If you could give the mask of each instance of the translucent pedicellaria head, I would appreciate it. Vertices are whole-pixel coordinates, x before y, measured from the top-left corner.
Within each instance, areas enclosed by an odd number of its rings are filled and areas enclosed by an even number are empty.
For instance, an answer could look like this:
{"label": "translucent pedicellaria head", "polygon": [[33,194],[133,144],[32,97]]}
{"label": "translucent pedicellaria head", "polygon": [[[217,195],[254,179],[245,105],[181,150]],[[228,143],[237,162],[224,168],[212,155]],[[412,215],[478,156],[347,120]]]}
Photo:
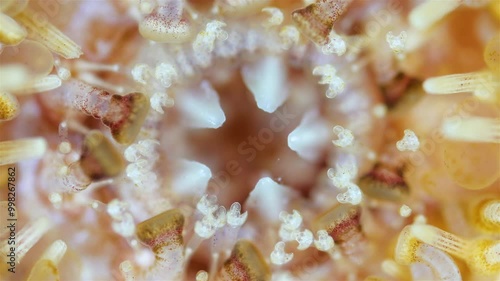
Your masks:
{"label": "translucent pedicellaria head", "polygon": [[212,214],[218,209],[217,200],[217,196],[213,195],[204,194],[200,199],[196,206],[197,210],[201,212],[204,215]]}
{"label": "translucent pedicellaria head", "polygon": [[298,211],[294,209],[292,214],[290,214],[284,211],[280,212],[279,217],[280,220],[287,229],[294,230],[299,228],[302,223],[302,217]]}
{"label": "translucent pedicellaria head", "polygon": [[330,64],[320,66],[316,66],[313,70],[313,75],[323,76],[322,77],[318,84],[328,84],[328,89],[325,95],[329,98],[333,98],[344,91],[345,85],[344,81],[336,75],[336,69]]}
{"label": "translucent pedicellaria head", "polygon": [[302,230],[304,231],[299,231],[295,232],[295,239],[299,244],[300,245],[296,248],[299,250],[304,250],[310,247],[312,244],[314,240],[313,234],[310,230],[306,229]]}
{"label": "translucent pedicellaria head", "polygon": [[345,163],[340,164],[336,164],[336,169],[330,168],[327,172],[328,177],[332,180],[332,182],[336,187],[341,188],[346,188],[356,177],[358,172],[358,168],[353,158],[352,160]]}
{"label": "translucent pedicellaria head", "polygon": [[407,34],[404,30],[398,35],[394,35],[390,30],[386,35],[386,41],[388,42],[389,46],[393,51],[394,53],[399,55],[400,54],[404,53],[406,46]]}
{"label": "translucent pedicellaria head", "polygon": [[417,151],[420,145],[420,143],[417,137],[413,131],[406,129],[408,130],[404,130],[404,135],[403,139],[397,142],[396,146],[399,151]]}
{"label": "translucent pedicellaria head", "polygon": [[361,203],[362,199],[362,193],[360,189],[356,184],[352,183],[348,183],[345,187],[346,191],[337,195],[336,198],[338,202],[344,204],[348,203],[353,205],[357,205]]}
{"label": "translucent pedicellaria head", "polygon": [[333,144],[340,147],[346,147],[352,145],[354,141],[354,137],[351,131],[347,129],[345,129],[341,126],[338,125],[333,128],[333,132],[337,135],[339,139],[337,140],[332,141]]}
{"label": "translucent pedicellaria head", "polygon": [[318,230],[316,234],[318,239],[314,240],[314,244],[317,249],[321,251],[327,252],[333,248],[335,244],[333,238],[329,235],[327,231],[322,229],[323,230]]}
{"label": "translucent pedicellaria head", "polygon": [[285,250],[285,242],[281,241],[275,245],[274,249],[270,255],[271,262],[276,265],[282,265],[287,263],[291,261],[294,255],[293,253],[286,253]]}
{"label": "translucent pedicellaria head", "polygon": [[241,213],[241,207],[240,203],[236,202],[231,205],[230,209],[227,213],[227,222],[230,226],[235,227],[242,226],[245,222],[248,216],[248,212]]}

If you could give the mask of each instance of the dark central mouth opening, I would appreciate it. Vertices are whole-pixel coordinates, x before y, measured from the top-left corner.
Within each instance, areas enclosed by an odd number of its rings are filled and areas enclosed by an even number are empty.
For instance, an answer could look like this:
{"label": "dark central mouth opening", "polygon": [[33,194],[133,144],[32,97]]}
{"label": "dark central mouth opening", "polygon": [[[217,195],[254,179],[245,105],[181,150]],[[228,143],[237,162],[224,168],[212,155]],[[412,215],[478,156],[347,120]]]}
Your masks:
{"label": "dark central mouth opening", "polygon": [[293,151],[288,146],[287,139],[289,134],[299,125],[304,112],[299,112],[286,103],[272,113],[268,113],[258,108],[252,94],[246,87],[238,70],[228,82],[220,85],[213,85],[220,98],[220,103],[226,117],[225,123],[219,129],[197,129],[188,131],[186,138],[186,145],[190,148],[185,157],[207,165],[211,170],[212,176],[207,189],[208,193],[217,194],[220,204],[229,205],[233,202],[243,203],[258,181],[263,177],[268,176],[277,182],[305,192],[314,183],[318,169],[318,165],[304,161]]}

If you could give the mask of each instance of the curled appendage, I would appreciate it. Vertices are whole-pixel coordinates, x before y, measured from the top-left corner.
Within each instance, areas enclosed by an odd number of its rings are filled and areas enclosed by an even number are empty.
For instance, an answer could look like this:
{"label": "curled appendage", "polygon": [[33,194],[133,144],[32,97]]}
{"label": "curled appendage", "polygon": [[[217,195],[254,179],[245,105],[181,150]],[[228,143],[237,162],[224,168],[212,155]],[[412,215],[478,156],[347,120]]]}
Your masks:
{"label": "curled appendage", "polygon": [[218,208],[217,201],[217,196],[213,195],[204,194],[200,199],[196,206],[197,210],[205,216],[209,214],[213,214]]}
{"label": "curled appendage", "polygon": [[196,281],[208,281],[209,275],[207,274],[209,273],[203,270],[201,270],[197,272],[196,277]]}
{"label": "curled appendage", "polygon": [[27,35],[27,31],[12,18],[4,13],[0,13],[0,43],[7,45],[16,45],[20,43],[25,39]]}
{"label": "curled appendage", "polygon": [[360,189],[357,185],[353,183],[350,183],[345,187],[346,191],[337,195],[336,198],[339,203],[346,204],[348,203],[353,205],[357,205],[361,203],[363,196],[362,198],[362,193]]}
{"label": "curled appendage", "polygon": [[9,93],[5,92],[0,92],[0,121],[6,121],[11,120],[18,116],[20,112],[20,106],[18,101],[16,97]]}
{"label": "curled appendage", "polygon": [[254,280],[271,281],[271,271],[257,247],[249,241],[245,240],[240,240],[235,245],[231,253],[231,255],[224,263],[214,280],[230,281],[243,280]]}
{"label": "curled appendage", "polygon": [[282,27],[279,34],[281,41],[283,50],[284,49],[288,49],[295,45],[297,45],[299,41],[300,37],[300,32],[295,26],[287,25],[283,27]]}
{"label": "curled appendage", "polygon": [[[485,48],[483,55],[484,59],[488,67],[492,72],[498,76],[499,74],[500,76],[500,36],[496,35],[498,36],[495,36],[490,40]],[[496,5],[500,7],[497,2]],[[496,1],[492,1],[492,3],[494,2]]]}
{"label": "curled appendage", "polygon": [[366,175],[360,178],[359,182],[359,186],[365,195],[376,199],[397,202],[401,202],[409,193],[409,188],[404,179],[401,170],[397,170],[378,164]]}
{"label": "curled appendage", "polygon": [[231,205],[230,209],[227,213],[227,224],[233,227],[239,227],[243,225],[247,219],[248,215],[248,212],[241,213],[241,204],[237,202],[236,202]]}
{"label": "curled appendage", "polygon": [[29,281],[42,280],[59,280],[59,272],[58,265],[64,255],[66,251],[67,247],[66,243],[61,240],[57,240],[51,244],[43,254],[41,258],[37,261],[33,267],[27,280]]}
{"label": "curled appendage", "polygon": [[333,26],[337,19],[344,13],[351,1],[352,0],[320,0],[315,3],[309,5],[305,7],[292,12],[292,18],[301,32],[317,44],[324,45],[328,43],[328,37]]}
{"label": "curled appendage", "polygon": [[[202,219],[195,222],[194,229],[195,235],[193,235],[186,245],[186,257],[189,258],[193,252],[197,249],[203,240],[210,238],[215,234],[218,233],[220,237],[224,233],[219,233],[218,230],[224,227],[227,223],[227,219],[225,207],[221,206],[216,206],[215,211],[206,213]],[[224,241],[218,241],[217,236],[213,241],[213,247],[216,253],[220,252],[224,247]]]}
{"label": "curled appendage", "polygon": [[132,214],[128,210],[128,204],[124,202],[117,199],[115,199],[108,203],[106,210],[113,220],[112,225],[112,229],[118,234],[124,237],[132,237],[136,231],[135,226],[134,220]]}
{"label": "curled appendage", "polygon": [[404,135],[403,139],[402,139],[396,143],[396,146],[399,151],[413,151],[413,152],[417,151],[420,145],[420,143],[417,137],[413,131],[407,129],[405,130],[404,131]]}
{"label": "curled appendage", "polygon": [[342,56],[346,51],[347,47],[346,43],[340,35],[339,35],[332,29],[328,37],[328,42],[324,45],[323,45],[321,51],[325,54],[337,54],[338,56]]}
{"label": "curled appendage", "polygon": [[299,231],[295,232],[295,239],[299,244],[297,248],[299,250],[305,250],[310,247],[313,243],[314,239],[313,234],[310,230],[306,229],[302,230],[304,231]]}
{"label": "curled appendage", "polygon": [[184,225],[184,217],[178,208],[167,211],[138,224],[136,228],[136,233],[139,240],[151,248],[155,255],[155,262],[144,274],[146,278],[160,279],[165,278],[176,280],[180,278],[184,268],[184,252],[183,245],[184,245],[182,233]]}
{"label": "curled appendage", "polygon": [[386,40],[389,45],[389,46],[393,51],[395,54],[400,55],[404,53],[406,48],[407,32],[403,31],[398,35],[394,35],[390,30],[386,35]]}
{"label": "curled appendage", "polygon": [[184,0],[175,0],[173,1],[169,1],[164,5],[154,8],[151,13],[146,16],[139,24],[139,33],[145,38],[154,41],[164,43],[184,43],[192,37],[192,23],[184,11]]}
{"label": "curled appendage", "polygon": [[500,119],[496,118],[476,117],[461,117],[458,116],[445,119],[441,127],[441,131],[446,139],[465,142],[500,143]]}
{"label": "curled appendage", "polygon": [[194,53],[194,57],[197,61],[200,66],[205,67],[209,66],[211,63],[216,40],[227,40],[228,36],[227,32],[221,29],[227,25],[223,22],[214,20],[207,23],[205,30],[201,31],[196,37],[192,45]]}
{"label": "curled appendage", "polygon": [[149,65],[141,63],[138,63],[133,66],[130,73],[134,81],[143,85],[145,85],[148,83],[154,72],[152,68]]}
{"label": "curled appendage", "polygon": [[412,212],[412,209],[408,206],[403,204],[400,208],[399,211],[399,213],[401,217],[405,217],[405,218],[410,216]]}
{"label": "curled appendage", "polygon": [[302,223],[302,217],[298,211],[294,209],[292,214],[288,214],[288,213],[284,211],[280,212],[279,217],[280,220],[285,228],[292,230],[295,230],[299,228]]}
{"label": "curled appendage", "polygon": [[472,271],[479,274],[490,275],[498,274],[500,271],[500,241],[488,240],[466,240],[435,227],[427,225],[414,225],[411,229],[411,234],[421,241],[436,248],[462,259],[468,264]]}
{"label": "curled appendage", "polygon": [[120,263],[119,269],[124,280],[127,281],[132,281],[136,280],[136,274],[132,263],[128,260],[124,261],[125,262]]}
{"label": "curled appendage", "polygon": [[488,199],[486,200],[482,200],[479,204],[475,204],[471,205],[470,220],[475,227],[483,231],[490,233],[500,233],[500,200],[496,199]]}
{"label": "curled appendage", "polygon": [[270,255],[270,259],[273,264],[277,265],[281,265],[285,264],[289,262],[293,259],[294,254],[292,253],[286,253],[285,250],[285,242],[281,241],[277,243],[276,242],[274,249]]}
{"label": "curled appendage", "polygon": [[320,251],[328,252],[329,251],[334,248],[335,243],[332,237],[330,236],[326,230],[322,229],[318,230],[316,234],[317,238],[314,242],[314,246]]}
{"label": "curled appendage", "polygon": [[339,188],[346,188],[352,181],[352,180],[356,178],[358,172],[358,168],[354,160],[350,161],[351,162],[341,164],[337,164],[335,169],[331,168],[327,171],[327,175],[332,181],[335,186]]}
{"label": "curled appendage", "polygon": [[328,64],[326,65],[318,66],[313,69],[313,75],[321,75],[322,77],[318,84],[328,84],[328,89],[325,95],[329,98],[335,98],[338,94],[342,93],[345,87],[345,83],[341,78],[336,75],[336,69],[332,65]]}
{"label": "curled appendage", "polygon": [[48,22],[42,22],[37,20],[39,18],[33,10],[26,9],[14,18],[23,25],[28,30],[30,37],[48,47],[49,49],[65,58],[70,59],[78,58],[82,53],[80,46],[79,46],[68,37],[61,32],[58,28]]}
{"label": "curled appendage", "polygon": [[[240,203],[236,202],[231,205],[230,210],[226,212],[226,225],[222,226],[214,235],[212,241],[212,252],[218,255],[220,252],[224,252],[229,253],[229,252],[237,241],[238,234],[241,227],[245,222],[248,216],[248,212],[241,213],[241,207]],[[218,208],[220,214],[223,214],[221,207]],[[219,219],[222,224],[222,217]],[[212,213],[216,211],[214,210]]]}
{"label": "curled appendage", "polygon": [[149,161],[156,161],[159,157],[156,149],[161,144],[156,140],[150,139],[146,139],[138,142],[138,143],[130,145],[124,152],[124,156],[127,161],[131,162],[135,162],[141,159],[145,159]]}
{"label": "curled appendage", "polygon": [[412,10],[409,15],[409,21],[412,26],[418,29],[422,30],[427,29],[450,13],[454,10],[460,5],[462,1],[454,0],[449,1],[435,0],[427,0]]}
{"label": "curled appendage", "polygon": [[454,74],[430,78],[424,81],[423,87],[426,92],[430,94],[450,94],[472,92],[480,99],[488,101],[497,99],[496,92],[500,86],[500,82],[496,79],[492,73],[488,71],[482,72],[475,72],[459,74]]}
{"label": "curled appendage", "polygon": [[[16,243],[15,252],[16,257],[15,262],[20,263],[26,254],[40,239],[52,226],[51,222],[47,218],[43,217],[39,218],[25,226],[17,233],[15,243]],[[2,257],[8,261],[9,258],[8,253],[10,253],[10,249],[11,245],[8,244],[7,240],[5,240],[1,248]]]}
{"label": "curled appendage", "polygon": [[262,12],[269,14],[271,16],[261,24],[265,27],[270,27],[280,25],[283,21],[284,17],[283,13],[279,8],[271,7],[267,7],[262,9]]}
{"label": "curled appendage", "polygon": [[322,230],[326,231],[329,235],[348,257],[352,262],[359,264],[366,257],[368,249],[368,245],[361,228],[360,220],[361,212],[361,208],[355,205],[339,204],[318,217],[313,223],[313,228],[317,231]]}
{"label": "curled appendage", "polygon": [[47,150],[47,143],[45,139],[40,137],[32,138],[21,139],[10,141],[6,141],[0,142],[0,165],[12,164],[18,162],[28,159],[38,158],[44,155]]}
{"label": "curled appendage", "polygon": [[338,136],[338,140],[336,140],[332,141],[333,144],[339,147],[345,147],[350,146],[352,145],[354,141],[354,137],[351,130],[345,129],[341,126],[338,125],[333,128],[333,133]]}
{"label": "curled appendage", "polygon": [[[177,70],[175,66],[169,63],[162,63],[157,64],[154,70],[154,76],[160,83],[163,87],[168,88],[176,81],[180,78]],[[144,65],[138,65],[136,70],[135,70],[138,82],[145,84],[148,79],[151,70]]]}

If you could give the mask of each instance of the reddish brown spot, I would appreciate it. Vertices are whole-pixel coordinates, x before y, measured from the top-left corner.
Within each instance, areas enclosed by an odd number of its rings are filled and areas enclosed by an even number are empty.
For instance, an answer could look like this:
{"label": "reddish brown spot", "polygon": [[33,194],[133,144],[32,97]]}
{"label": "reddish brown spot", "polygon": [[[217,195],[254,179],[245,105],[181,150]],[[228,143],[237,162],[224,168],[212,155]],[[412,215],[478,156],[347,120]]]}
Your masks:
{"label": "reddish brown spot", "polygon": [[325,213],[318,217],[314,224],[315,231],[325,229],[328,233],[336,242],[341,243],[348,240],[355,234],[361,231],[360,219],[361,211],[360,207],[348,204],[339,204],[334,207]]}
{"label": "reddish brown spot", "polygon": [[156,251],[165,246],[174,245],[182,245],[183,241],[182,232],[184,224],[184,217],[178,209],[172,209],[142,222],[137,225],[136,234],[140,241],[141,241]]}
{"label": "reddish brown spot", "polygon": [[323,45],[328,43],[328,36],[334,24],[340,16],[346,9],[351,0],[322,0],[309,5],[304,8],[296,10],[292,13],[292,17],[301,32],[317,44]]}
{"label": "reddish brown spot", "polygon": [[122,144],[129,144],[134,141],[142,126],[149,110],[149,101],[147,97],[141,93],[132,93],[124,96],[114,95],[111,98],[108,110],[102,120],[104,124],[110,128],[113,136],[116,141]]}
{"label": "reddish brown spot", "polygon": [[409,189],[403,177],[401,169],[393,169],[380,165],[376,165],[371,172],[360,179],[359,185],[363,192],[367,195],[374,198],[384,200],[394,201],[398,202],[402,200],[404,196],[408,195]]}

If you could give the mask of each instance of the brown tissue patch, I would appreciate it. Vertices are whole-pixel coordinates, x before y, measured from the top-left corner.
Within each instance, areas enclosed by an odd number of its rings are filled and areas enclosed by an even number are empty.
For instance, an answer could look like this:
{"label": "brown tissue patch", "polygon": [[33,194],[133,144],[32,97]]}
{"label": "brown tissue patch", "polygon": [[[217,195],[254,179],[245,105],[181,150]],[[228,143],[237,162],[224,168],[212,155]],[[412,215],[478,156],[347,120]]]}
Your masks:
{"label": "brown tissue patch", "polygon": [[328,37],[330,32],[340,15],[342,15],[351,1],[349,0],[322,0],[292,12],[292,18],[301,32],[317,44],[324,45],[328,43]]}
{"label": "brown tissue patch", "polygon": [[152,248],[155,252],[166,246],[178,246],[183,245],[183,241],[182,232],[184,224],[184,217],[178,209],[171,209],[138,224],[136,230],[136,234],[141,241]]}

